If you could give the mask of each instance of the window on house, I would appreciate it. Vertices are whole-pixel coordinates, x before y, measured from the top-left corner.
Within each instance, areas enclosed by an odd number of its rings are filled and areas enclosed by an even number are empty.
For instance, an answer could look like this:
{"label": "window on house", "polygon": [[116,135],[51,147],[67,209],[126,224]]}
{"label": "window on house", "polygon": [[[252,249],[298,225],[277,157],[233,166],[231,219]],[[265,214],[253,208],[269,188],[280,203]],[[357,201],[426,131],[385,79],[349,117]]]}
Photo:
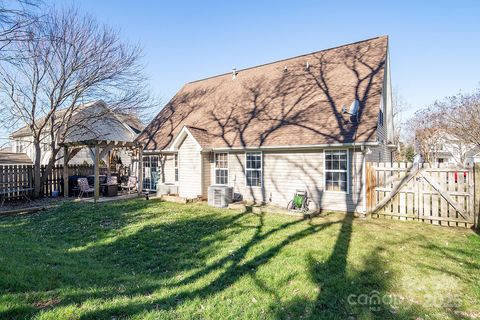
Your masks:
{"label": "window on house", "polygon": [[384,122],[384,112],[383,99],[381,99],[379,115],[378,116],[378,122],[380,126],[383,126]]}
{"label": "window on house", "polygon": [[245,171],[246,179],[246,186],[255,187],[260,187],[262,179],[262,152],[250,152],[246,154],[246,164],[245,168],[246,172]]}
{"label": "window on house", "polygon": [[159,160],[159,156],[155,155],[149,155],[143,157],[143,167],[142,165],[143,173],[143,188],[146,190],[155,190],[157,186],[158,181],[160,177],[161,169]]}
{"label": "window on house", "polygon": [[24,144],[22,141],[17,141],[16,144],[16,153],[23,153],[25,151]]}
{"label": "window on house", "polygon": [[329,191],[348,192],[348,150],[326,150],[325,153],[325,190]]}
{"label": "window on house", "polygon": [[179,163],[178,154],[175,154],[174,159],[174,164],[175,178],[175,182],[178,182],[179,165]]}
{"label": "window on house", "polygon": [[224,185],[228,185],[228,153],[215,153],[215,183],[217,184]]}
{"label": "window on house", "polygon": [[50,140],[48,135],[47,133],[43,133],[41,136],[41,143],[42,149],[43,151],[47,151],[50,150],[50,143],[49,145]]}
{"label": "window on house", "polygon": [[383,126],[384,119],[383,110],[381,110],[380,109],[379,114],[378,122],[380,126]]}

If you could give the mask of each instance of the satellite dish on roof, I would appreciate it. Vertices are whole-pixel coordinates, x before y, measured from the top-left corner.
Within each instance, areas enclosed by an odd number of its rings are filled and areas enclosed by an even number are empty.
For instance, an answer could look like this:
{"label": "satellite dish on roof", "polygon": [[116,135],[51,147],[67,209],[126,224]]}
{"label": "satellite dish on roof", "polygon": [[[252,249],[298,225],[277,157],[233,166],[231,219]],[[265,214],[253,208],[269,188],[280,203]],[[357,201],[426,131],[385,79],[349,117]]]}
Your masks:
{"label": "satellite dish on roof", "polygon": [[349,114],[353,115],[357,115],[358,110],[360,105],[358,100],[354,100],[351,105],[350,107]]}

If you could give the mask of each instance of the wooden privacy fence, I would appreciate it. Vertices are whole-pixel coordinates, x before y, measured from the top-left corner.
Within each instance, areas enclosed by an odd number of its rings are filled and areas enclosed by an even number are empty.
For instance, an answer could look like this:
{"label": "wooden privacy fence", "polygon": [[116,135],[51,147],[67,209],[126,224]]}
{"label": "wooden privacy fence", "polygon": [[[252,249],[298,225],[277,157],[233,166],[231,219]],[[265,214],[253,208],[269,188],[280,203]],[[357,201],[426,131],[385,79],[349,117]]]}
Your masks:
{"label": "wooden privacy fence", "polygon": [[367,207],[372,217],[394,218],[404,220],[417,220],[436,225],[469,227],[475,224],[475,212],[477,212],[475,202],[475,183],[474,170],[470,168],[451,167],[444,164],[431,165],[427,164],[397,163],[367,163],[366,169],[367,191]]}
{"label": "wooden privacy fence", "polygon": [[[19,186],[34,186],[34,165],[0,165],[0,186],[5,189],[18,187]],[[63,165],[57,165],[52,168],[43,186],[43,194],[48,197],[52,196],[53,191],[58,191],[63,195]],[[85,176],[92,175],[94,171],[93,165],[69,165],[68,168],[70,176],[74,175]],[[46,166],[42,165],[40,168],[41,177],[45,175]],[[106,172],[106,168],[100,167],[100,174],[104,174]],[[11,199],[15,199],[17,195],[13,193],[7,196]]]}

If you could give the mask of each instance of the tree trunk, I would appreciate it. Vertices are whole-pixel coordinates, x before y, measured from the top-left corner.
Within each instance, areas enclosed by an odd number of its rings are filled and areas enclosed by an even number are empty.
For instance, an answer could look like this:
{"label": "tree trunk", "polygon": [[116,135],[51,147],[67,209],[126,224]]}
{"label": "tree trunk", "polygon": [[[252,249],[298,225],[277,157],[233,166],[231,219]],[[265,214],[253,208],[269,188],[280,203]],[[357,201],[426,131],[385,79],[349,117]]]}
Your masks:
{"label": "tree trunk", "polygon": [[40,182],[41,180],[41,186],[42,186],[48,181],[46,181],[52,170],[55,164],[55,162],[58,152],[58,150],[52,150],[52,154],[46,166],[45,167],[43,174],[41,177]]}
{"label": "tree trunk", "polygon": [[34,198],[38,198],[41,194],[43,183],[42,185],[41,176],[41,151],[40,142],[36,140],[33,142],[35,150],[34,171]]}

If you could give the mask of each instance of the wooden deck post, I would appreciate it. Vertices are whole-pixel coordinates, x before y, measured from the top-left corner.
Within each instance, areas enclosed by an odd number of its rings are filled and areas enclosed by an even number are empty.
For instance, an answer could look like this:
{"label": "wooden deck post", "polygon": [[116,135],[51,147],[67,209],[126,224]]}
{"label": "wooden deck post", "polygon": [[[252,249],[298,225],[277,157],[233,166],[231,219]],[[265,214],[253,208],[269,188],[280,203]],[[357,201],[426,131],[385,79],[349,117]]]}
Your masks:
{"label": "wooden deck post", "polygon": [[139,158],[137,167],[138,169],[138,186],[137,188],[139,196],[142,193],[143,189],[143,147],[144,146],[140,145],[139,150]]}
{"label": "wooden deck post", "polygon": [[95,145],[95,149],[94,172],[94,201],[95,203],[98,201],[99,197],[99,190],[100,192],[99,183],[99,171],[100,149],[98,144]]}
{"label": "wooden deck post", "polygon": [[68,160],[69,156],[68,147],[66,146],[64,146],[64,152],[63,171],[63,180],[64,196],[65,198],[69,197],[69,188],[68,169]]}

